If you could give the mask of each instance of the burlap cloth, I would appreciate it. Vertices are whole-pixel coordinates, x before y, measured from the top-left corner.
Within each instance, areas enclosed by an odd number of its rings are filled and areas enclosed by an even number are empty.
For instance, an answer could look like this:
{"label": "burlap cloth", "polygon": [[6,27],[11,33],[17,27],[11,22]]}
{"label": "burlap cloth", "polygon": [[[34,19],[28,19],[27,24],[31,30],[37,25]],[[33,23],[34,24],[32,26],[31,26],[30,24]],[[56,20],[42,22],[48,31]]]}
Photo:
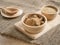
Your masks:
{"label": "burlap cloth", "polygon": [[[14,26],[15,23],[21,20],[22,16],[26,13],[29,13],[34,12],[39,10],[40,8],[41,7],[46,4],[53,4],[54,6],[55,1],[54,4],[52,1],[52,3],[47,0],[11,0],[13,1],[7,0],[8,1],[4,0],[0,0],[0,7],[8,6],[13,5],[18,7],[24,10],[24,14],[16,18],[12,19],[8,19],[1,16],[1,13],[0,16],[0,31],[1,35],[3,35],[7,36],[7,35],[11,37],[14,37],[18,39],[21,39],[28,42],[37,44],[41,45],[39,44],[44,45],[60,45],[60,25],[57,26],[52,29],[45,34],[43,35],[39,38],[35,40],[33,40],[29,38],[25,35],[17,30]],[[55,5],[59,6],[59,4],[55,4]]]}

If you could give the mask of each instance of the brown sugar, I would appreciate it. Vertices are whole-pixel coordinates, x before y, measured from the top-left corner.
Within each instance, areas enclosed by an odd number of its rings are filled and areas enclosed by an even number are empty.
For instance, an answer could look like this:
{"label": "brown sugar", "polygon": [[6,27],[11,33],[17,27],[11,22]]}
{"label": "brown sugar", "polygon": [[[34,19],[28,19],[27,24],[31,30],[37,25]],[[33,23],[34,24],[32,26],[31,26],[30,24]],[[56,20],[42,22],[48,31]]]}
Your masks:
{"label": "brown sugar", "polygon": [[30,26],[39,26],[43,24],[44,24],[45,20],[43,19],[45,18],[37,14],[31,14],[25,19],[24,23]]}

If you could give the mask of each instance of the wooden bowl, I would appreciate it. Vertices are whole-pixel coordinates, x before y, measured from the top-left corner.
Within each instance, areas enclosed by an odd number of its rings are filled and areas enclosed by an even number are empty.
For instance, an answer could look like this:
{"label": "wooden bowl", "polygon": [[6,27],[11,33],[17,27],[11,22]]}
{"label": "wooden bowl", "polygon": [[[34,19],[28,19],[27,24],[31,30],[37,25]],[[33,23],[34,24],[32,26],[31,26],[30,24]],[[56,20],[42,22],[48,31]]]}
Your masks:
{"label": "wooden bowl", "polygon": [[13,7],[5,7],[7,8],[3,8],[2,11],[6,14],[10,16],[11,16],[17,13],[18,11],[18,9]]}
{"label": "wooden bowl", "polygon": [[[30,15],[32,14],[30,13],[28,14],[27,14],[23,16],[21,21],[22,25],[23,28],[28,32],[34,34],[41,32],[44,28],[45,30],[45,27],[47,23],[47,18],[43,15],[38,14],[38,15],[42,16],[42,18],[43,16],[45,20],[43,21],[45,21],[44,24],[43,24],[39,26],[31,26],[24,23],[25,19]],[[33,14],[37,14],[37,13],[31,13]]]}
{"label": "wooden bowl", "polygon": [[47,20],[50,21],[48,20],[53,20],[57,15],[58,10],[57,7],[49,5],[48,6],[44,6],[41,10],[41,13],[46,16]]}

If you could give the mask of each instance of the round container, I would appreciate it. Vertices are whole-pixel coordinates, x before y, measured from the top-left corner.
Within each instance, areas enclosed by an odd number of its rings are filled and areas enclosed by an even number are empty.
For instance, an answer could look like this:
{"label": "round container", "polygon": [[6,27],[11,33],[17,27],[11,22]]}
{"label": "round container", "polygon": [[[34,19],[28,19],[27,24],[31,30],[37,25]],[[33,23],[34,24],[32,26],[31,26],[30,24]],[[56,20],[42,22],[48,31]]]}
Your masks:
{"label": "round container", "polygon": [[[24,21],[26,18],[27,17],[31,14],[27,14],[23,16],[21,20],[22,26],[27,32],[34,34],[41,32],[44,28],[45,30],[45,27],[47,23],[47,18],[43,15],[40,16],[44,17],[45,21],[45,23],[39,26],[30,26],[24,23]],[[34,14],[36,13],[31,13]],[[40,15],[40,14],[39,13],[39,15]]]}
{"label": "round container", "polygon": [[45,6],[41,9],[41,13],[46,16],[47,20],[50,21],[48,20],[53,20],[56,16],[58,12],[58,11],[57,7],[48,5],[49,6]]}
{"label": "round container", "polygon": [[4,7],[6,8],[1,8],[1,15],[7,18],[14,18],[19,16],[23,14],[23,10],[15,7]]}
{"label": "round container", "polygon": [[3,12],[11,16],[17,13],[18,12],[18,8],[12,7],[6,7],[2,9]]}

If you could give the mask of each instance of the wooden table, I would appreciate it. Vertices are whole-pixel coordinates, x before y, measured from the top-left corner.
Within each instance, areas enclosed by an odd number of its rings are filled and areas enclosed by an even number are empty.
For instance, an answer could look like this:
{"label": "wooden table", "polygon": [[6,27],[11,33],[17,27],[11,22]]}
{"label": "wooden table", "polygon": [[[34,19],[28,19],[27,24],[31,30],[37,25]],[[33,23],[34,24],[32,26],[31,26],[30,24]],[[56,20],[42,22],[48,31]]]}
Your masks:
{"label": "wooden table", "polygon": [[[27,12],[33,12],[37,10],[44,4],[45,1],[44,0],[0,0],[0,7],[6,7],[6,6],[11,6],[12,5],[13,6],[13,5],[23,9],[24,10],[24,13],[27,13]],[[5,37],[0,35],[0,45],[35,45],[35,44],[30,44],[30,43],[26,42],[23,41],[23,40],[17,40],[17,39],[13,39],[13,38]],[[19,21],[20,17],[17,18],[15,19],[12,19],[10,20],[10,19],[6,19],[4,18],[0,15],[0,31],[3,31],[9,27],[6,27],[7,25],[11,25],[17,22],[17,21]],[[10,21],[13,21],[12,23]],[[43,1],[42,3],[41,1]],[[7,24],[5,24],[6,22]],[[41,5],[40,4],[41,4]],[[31,9],[30,8],[31,8]],[[14,20],[14,21],[13,20]],[[16,20],[16,21],[15,21]],[[9,23],[8,22],[9,22]]]}

